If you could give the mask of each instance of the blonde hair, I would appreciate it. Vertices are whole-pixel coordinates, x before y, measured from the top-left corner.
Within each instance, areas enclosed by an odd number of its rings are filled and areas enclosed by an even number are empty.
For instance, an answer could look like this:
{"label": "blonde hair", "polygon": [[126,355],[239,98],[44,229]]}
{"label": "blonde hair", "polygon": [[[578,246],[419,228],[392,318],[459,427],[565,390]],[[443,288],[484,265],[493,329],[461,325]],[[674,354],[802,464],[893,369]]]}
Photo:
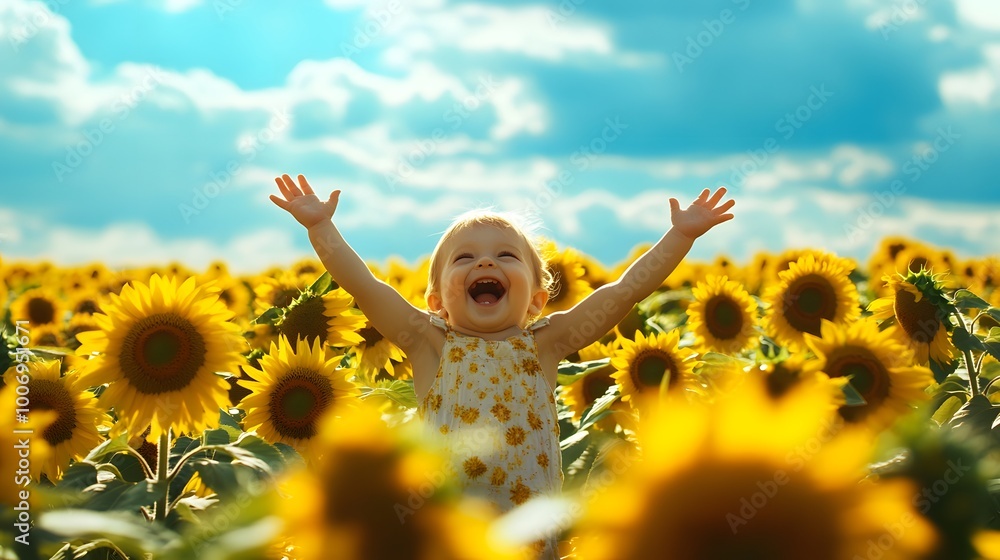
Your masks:
{"label": "blonde hair", "polygon": [[528,251],[537,287],[550,293],[554,283],[554,277],[546,265],[546,261],[542,254],[534,233],[538,226],[523,216],[507,212],[498,212],[488,208],[469,211],[459,215],[443,233],[431,255],[429,265],[429,278],[425,295],[425,299],[437,291],[441,278],[441,249],[446,241],[465,229],[479,225],[487,225],[503,229],[510,229],[524,241]]}

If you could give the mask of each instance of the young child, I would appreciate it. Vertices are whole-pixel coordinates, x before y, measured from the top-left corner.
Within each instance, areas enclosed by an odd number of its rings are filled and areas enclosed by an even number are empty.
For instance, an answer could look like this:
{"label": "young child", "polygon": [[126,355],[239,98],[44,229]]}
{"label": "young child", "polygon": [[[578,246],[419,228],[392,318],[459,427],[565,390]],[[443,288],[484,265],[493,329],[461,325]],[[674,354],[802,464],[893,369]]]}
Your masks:
{"label": "young child", "polygon": [[[471,214],[449,226],[432,253],[427,300],[429,310],[418,309],[388,285],[374,277],[362,259],[348,245],[331,220],[338,204],[340,190],[333,191],[326,202],[319,200],[302,174],[297,185],[288,174],[275,179],[283,198],[271,194],[271,200],[307,228],[311,243],[334,280],[354,298],[378,332],[401,348],[411,360],[420,416],[449,439],[448,447],[461,482],[468,492],[484,495],[504,512],[538,495],[556,495],[561,491],[562,473],[554,392],[560,360],[597,340],[613,328],[633,306],[657,289],[690,249],[694,240],[719,223],[732,219],[733,199],[719,205],[726,191],[721,187],[713,194],[707,189],[684,211],[676,199],[670,198],[672,228],[615,281],[600,287],[571,309],[536,320],[548,300],[551,279],[535,246],[517,225],[497,214]],[[556,558],[554,536],[540,546],[541,558]]]}

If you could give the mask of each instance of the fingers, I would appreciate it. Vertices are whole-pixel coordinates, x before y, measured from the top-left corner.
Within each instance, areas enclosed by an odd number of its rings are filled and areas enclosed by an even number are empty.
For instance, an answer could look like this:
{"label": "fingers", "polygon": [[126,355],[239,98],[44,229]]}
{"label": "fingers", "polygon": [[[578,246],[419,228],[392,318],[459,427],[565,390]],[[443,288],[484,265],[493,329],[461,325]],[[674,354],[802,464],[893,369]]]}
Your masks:
{"label": "fingers", "polygon": [[302,192],[306,195],[314,194],[313,190],[307,181],[304,175],[300,174],[299,173],[298,177]]}
{"label": "fingers", "polygon": [[734,214],[723,214],[715,218],[713,225],[713,227],[724,222],[734,219]]}
{"label": "fingers", "polygon": [[294,197],[303,196],[303,195],[299,188],[288,174],[282,174],[282,180],[285,186],[289,193]]}
{"label": "fingers", "polygon": [[[725,187],[719,187],[716,191],[714,195],[707,201],[708,207],[714,207],[720,201],[727,191]],[[704,192],[708,192],[707,188]]]}
{"label": "fingers", "polygon": [[722,205],[715,209],[716,212],[721,214],[724,213],[730,209],[735,205],[735,200],[731,199]]}
{"label": "fingers", "polygon": [[291,200],[292,197],[289,191],[284,184],[281,178],[277,177],[275,181],[279,189],[282,194],[287,200]]}
{"label": "fingers", "polygon": [[278,197],[272,194],[269,197],[276,205],[283,209],[288,210],[288,208],[287,203]]}
{"label": "fingers", "polygon": [[679,202],[676,198],[670,198],[669,201],[671,212],[672,214],[676,213],[680,211],[680,207]]}
{"label": "fingers", "polygon": [[696,200],[695,203],[703,202],[707,201],[710,194],[710,190],[706,188],[707,189],[704,189]]}
{"label": "fingers", "polygon": [[339,202],[339,196],[341,192],[340,190],[332,191],[328,200],[328,204],[332,205],[332,208],[335,213],[337,206]]}

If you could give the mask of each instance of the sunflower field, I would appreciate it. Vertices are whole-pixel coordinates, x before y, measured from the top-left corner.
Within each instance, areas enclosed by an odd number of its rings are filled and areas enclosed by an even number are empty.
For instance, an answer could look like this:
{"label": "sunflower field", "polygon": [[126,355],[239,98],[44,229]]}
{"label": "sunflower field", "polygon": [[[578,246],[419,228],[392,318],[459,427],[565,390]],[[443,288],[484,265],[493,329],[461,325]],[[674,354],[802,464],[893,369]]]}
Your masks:
{"label": "sunflower field", "polygon": [[[180,265],[114,271],[101,264],[63,268],[44,262],[0,262],[4,346],[0,365],[0,558],[113,559],[459,559],[532,558],[532,545],[546,534],[558,534],[563,559],[994,559],[1000,551],[1000,257],[965,259],[910,238],[886,238],[865,263],[811,248],[758,254],[749,263],[684,261],[657,291],[634,307],[612,332],[563,360],[557,392],[564,487],[561,498],[535,498],[503,516],[457,489],[440,441],[421,426],[408,357],[380,335],[316,259],[248,275],[231,275],[223,261],[197,272]],[[647,248],[638,246],[624,262],[608,267],[577,251],[546,243],[547,263],[558,283],[545,312],[567,310],[596,288],[615,279]],[[428,275],[426,259],[412,266],[395,261],[371,266],[374,273],[422,308]]]}

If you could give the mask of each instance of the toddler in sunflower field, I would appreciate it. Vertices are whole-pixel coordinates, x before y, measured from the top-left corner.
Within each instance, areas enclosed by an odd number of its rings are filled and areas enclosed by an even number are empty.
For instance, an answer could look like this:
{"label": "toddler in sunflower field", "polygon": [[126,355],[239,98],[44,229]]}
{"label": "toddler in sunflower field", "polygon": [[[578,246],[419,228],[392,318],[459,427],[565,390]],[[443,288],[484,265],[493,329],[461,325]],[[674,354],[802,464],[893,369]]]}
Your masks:
{"label": "toddler in sunflower field", "polygon": [[[420,418],[444,435],[460,484],[468,493],[486,497],[503,513],[535,496],[555,496],[561,491],[562,473],[559,433],[554,395],[559,361],[609,332],[639,302],[656,290],[690,250],[694,240],[715,226],[732,218],[733,199],[721,204],[726,188],[720,188],[713,194],[706,188],[686,210],[673,198],[669,199],[672,228],[651,248],[631,264],[618,280],[601,286],[569,310],[541,317],[553,280],[532,238],[513,220],[495,212],[467,212],[448,227],[432,253],[426,297],[428,310],[417,308],[385,282],[378,279],[345,240],[332,221],[341,191],[335,189],[325,201],[318,198],[304,176],[298,175],[298,184],[287,174],[275,179],[282,197],[271,194],[270,199],[304,226],[320,259],[336,283],[355,298],[356,303],[379,332],[402,349],[411,362]],[[555,536],[536,544],[541,558],[557,558]]]}

